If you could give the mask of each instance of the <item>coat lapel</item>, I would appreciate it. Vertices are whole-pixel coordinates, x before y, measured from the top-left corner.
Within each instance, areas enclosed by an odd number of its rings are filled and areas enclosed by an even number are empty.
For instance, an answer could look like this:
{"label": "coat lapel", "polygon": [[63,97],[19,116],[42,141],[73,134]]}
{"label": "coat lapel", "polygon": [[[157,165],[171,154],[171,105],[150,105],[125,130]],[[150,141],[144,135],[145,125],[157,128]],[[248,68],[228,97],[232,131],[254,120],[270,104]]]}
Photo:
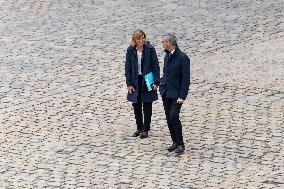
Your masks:
{"label": "coat lapel", "polygon": [[138,72],[138,66],[137,57],[137,53],[135,49],[133,47],[132,52],[132,61],[134,65],[133,64],[134,68],[135,73]]}

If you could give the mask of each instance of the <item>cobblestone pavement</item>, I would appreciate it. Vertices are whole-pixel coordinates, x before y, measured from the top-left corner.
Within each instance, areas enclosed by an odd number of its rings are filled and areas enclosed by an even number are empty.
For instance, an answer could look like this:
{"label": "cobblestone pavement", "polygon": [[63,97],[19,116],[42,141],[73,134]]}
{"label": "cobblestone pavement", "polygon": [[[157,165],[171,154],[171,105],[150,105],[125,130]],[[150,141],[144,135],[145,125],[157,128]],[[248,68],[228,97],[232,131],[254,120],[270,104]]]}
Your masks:
{"label": "cobblestone pavement", "polygon": [[[123,0],[41,0],[0,0],[0,122],[0,189],[47,188],[81,188],[164,188],[184,189],[193,188],[284,188],[284,152],[283,148],[284,104],[284,30],[284,0],[184,0],[145,1]],[[162,52],[161,35],[167,31],[172,31],[177,34],[180,48],[191,56],[191,84],[189,97],[183,107],[181,115],[187,152],[179,156],[165,150],[171,143],[162,105],[161,99],[155,102],[150,134],[148,139],[140,139],[131,137],[136,128],[131,104],[126,101],[126,87],[124,77],[124,67],[125,51],[130,41],[132,30],[138,27],[144,29],[149,39],[156,48],[162,68]]]}

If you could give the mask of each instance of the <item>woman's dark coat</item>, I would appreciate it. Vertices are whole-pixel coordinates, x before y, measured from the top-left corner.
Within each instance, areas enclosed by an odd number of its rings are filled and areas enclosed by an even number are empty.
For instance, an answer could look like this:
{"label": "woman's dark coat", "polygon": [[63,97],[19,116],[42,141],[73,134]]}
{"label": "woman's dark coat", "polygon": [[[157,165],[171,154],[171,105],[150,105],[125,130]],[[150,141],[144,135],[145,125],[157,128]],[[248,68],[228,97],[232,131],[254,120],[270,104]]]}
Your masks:
{"label": "woman's dark coat", "polygon": [[[148,91],[144,78],[145,75],[151,72],[153,72],[155,83],[155,85],[159,86],[160,75],[160,71],[159,64],[156,52],[154,47],[148,42],[144,45],[144,50],[143,48],[141,63],[143,79],[142,85],[142,89],[141,98],[142,102],[152,102],[158,99],[157,91],[151,90],[153,91]],[[127,98],[130,102],[137,103],[138,89],[138,65],[137,52],[135,47],[131,46],[130,45],[127,49],[125,65],[125,74],[127,87],[132,86],[134,87],[135,92],[131,94],[128,93]]]}

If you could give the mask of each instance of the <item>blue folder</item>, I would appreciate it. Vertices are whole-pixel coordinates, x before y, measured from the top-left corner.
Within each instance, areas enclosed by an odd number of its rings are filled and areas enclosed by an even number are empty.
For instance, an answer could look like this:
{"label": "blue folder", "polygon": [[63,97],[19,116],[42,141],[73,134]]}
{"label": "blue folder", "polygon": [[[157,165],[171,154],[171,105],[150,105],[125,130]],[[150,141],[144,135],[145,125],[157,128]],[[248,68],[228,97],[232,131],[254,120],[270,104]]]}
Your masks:
{"label": "blue folder", "polygon": [[153,90],[152,89],[152,87],[154,83],[154,77],[153,72],[152,72],[148,73],[148,74],[144,76],[145,80],[148,90],[149,91]]}

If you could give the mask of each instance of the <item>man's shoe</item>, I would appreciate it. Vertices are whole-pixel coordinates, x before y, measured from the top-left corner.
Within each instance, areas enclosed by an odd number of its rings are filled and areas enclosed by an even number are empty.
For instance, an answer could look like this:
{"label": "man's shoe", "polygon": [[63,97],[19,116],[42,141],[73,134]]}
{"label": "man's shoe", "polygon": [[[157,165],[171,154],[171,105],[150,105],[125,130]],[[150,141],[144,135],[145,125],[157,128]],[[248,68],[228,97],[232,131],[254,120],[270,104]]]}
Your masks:
{"label": "man's shoe", "polygon": [[185,146],[183,145],[178,145],[176,149],[175,148],[175,153],[180,154],[184,152],[185,148]]}
{"label": "man's shoe", "polygon": [[141,136],[140,137],[141,139],[146,138],[148,138],[148,132],[147,131],[143,131]]}
{"label": "man's shoe", "polygon": [[133,137],[136,137],[140,135],[141,133],[140,129],[139,131],[138,129],[133,135]]}
{"label": "man's shoe", "polygon": [[175,143],[173,143],[167,150],[170,152],[174,151],[177,147],[177,144]]}

